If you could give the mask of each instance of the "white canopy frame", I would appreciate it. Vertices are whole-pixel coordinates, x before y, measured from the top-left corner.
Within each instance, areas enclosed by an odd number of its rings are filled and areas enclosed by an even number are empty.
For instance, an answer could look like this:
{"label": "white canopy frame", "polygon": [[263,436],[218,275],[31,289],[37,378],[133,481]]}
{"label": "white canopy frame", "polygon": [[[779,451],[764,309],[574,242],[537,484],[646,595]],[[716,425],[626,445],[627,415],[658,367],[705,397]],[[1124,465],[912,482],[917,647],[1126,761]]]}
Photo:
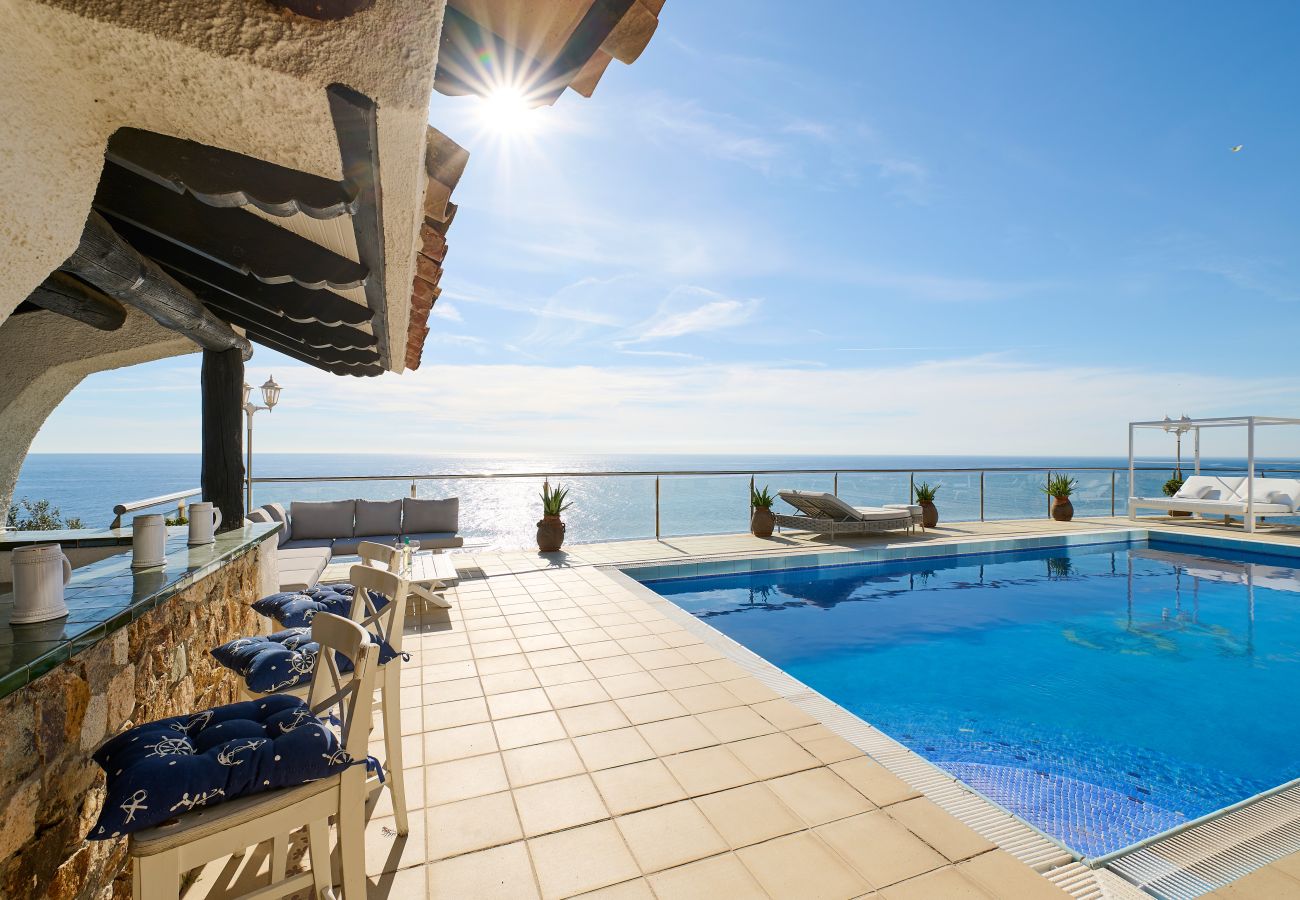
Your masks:
{"label": "white canopy frame", "polygon": [[1244,514],[1244,530],[1249,533],[1255,532],[1256,518],[1254,511],[1254,483],[1256,475],[1255,450],[1256,428],[1261,427],[1283,425],[1300,426],[1300,418],[1264,416],[1236,416],[1193,419],[1137,421],[1130,422],[1128,427],[1129,519],[1136,519],[1135,502],[1144,499],[1136,496],[1135,481],[1135,435],[1139,428],[1168,430],[1171,425],[1187,426],[1194,437],[1194,473],[1200,475],[1201,463],[1201,430],[1207,428],[1245,428],[1247,432],[1247,481],[1246,504]]}

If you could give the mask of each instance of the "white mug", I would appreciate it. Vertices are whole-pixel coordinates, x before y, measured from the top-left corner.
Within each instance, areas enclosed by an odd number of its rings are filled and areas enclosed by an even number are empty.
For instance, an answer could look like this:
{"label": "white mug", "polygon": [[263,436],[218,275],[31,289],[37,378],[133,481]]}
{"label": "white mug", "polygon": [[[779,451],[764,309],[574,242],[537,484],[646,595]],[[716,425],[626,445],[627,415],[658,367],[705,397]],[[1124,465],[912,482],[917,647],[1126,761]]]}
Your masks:
{"label": "white mug", "polygon": [[192,546],[214,543],[215,538],[215,531],[220,525],[222,521],[222,515],[220,509],[215,507],[213,503],[204,501],[189,504],[187,516],[189,524],[189,533],[188,544]]}
{"label": "white mug", "polygon": [[134,516],[132,522],[133,537],[132,568],[137,569],[149,568],[164,565],[166,533],[164,516],[160,514],[148,514]]}
{"label": "white mug", "polygon": [[71,578],[72,570],[69,560],[63,553],[59,544],[45,544],[16,548],[12,554],[14,608],[10,621],[14,624],[38,622],[61,618],[68,614],[63,589]]}

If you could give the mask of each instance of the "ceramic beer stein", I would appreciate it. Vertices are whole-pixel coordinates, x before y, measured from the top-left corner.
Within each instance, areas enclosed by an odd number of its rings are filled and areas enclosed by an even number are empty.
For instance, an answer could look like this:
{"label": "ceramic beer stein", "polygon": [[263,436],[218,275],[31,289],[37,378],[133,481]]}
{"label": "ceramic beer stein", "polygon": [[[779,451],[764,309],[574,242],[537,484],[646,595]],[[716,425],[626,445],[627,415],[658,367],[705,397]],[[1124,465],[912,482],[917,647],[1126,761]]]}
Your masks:
{"label": "ceramic beer stein", "polygon": [[220,526],[222,519],[221,512],[210,502],[205,501],[189,504],[187,515],[189,526],[189,532],[188,545],[193,546],[213,543],[215,539],[215,529]]}
{"label": "ceramic beer stein", "polygon": [[159,513],[133,516],[132,524],[133,536],[132,569],[140,569],[160,566],[165,563],[165,545],[166,533],[164,516]]}
{"label": "ceramic beer stein", "polygon": [[14,624],[40,622],[65,617],[68,613],[63,590],[71,577],[72,568],[58,543],[15,548],[12,554],[14,608],[10,621]]}

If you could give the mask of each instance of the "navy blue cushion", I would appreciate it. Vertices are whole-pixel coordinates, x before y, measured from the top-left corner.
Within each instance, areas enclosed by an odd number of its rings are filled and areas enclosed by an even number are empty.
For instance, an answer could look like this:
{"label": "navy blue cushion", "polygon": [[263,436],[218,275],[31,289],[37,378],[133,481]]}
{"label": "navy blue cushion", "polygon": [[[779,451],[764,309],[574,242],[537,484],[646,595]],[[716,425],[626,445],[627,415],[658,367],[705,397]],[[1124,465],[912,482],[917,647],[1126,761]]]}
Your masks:
{"label": "navy blue cushion", "polygon": [[151,827],[190,810],[273,789],[296,786],[334,774],[353,763],[334,735],[298,697],[280,695],[219,707],[196,714],[169,718],[136,727],[108,740],[93,756],[107,774],[106,796],[99,820],[87,837],[97,840],[109,839]]}
{"label": "navy blue cushion", "polygon": [[[354,590],[351,584],[316,585],[304,591],[277,593],[254,602],[251,607],[260,614],[273,619],[286,628],[307,627],[317,612],[326,612],[345,617],[349,616]],[[371,598],[376,610],[381,609],[388,603],[388,599],[372,591]]]}
{"label": "navy blue cushion", "polygon": [[[211,649],[210,653],[220,664],[242,676],[250,690],[261,693],[273,692],[310,682],[319,645],[311,639],[309,627],[286,629],[268,636],[257,636],[236,639]],[[380,646],[379,661],[381,665],[399,655],[388,642],[372,632],[369,639]],[[340,672],[350,672],[353,667],[351,660],[340,653],[336,653],[336,661]]]}

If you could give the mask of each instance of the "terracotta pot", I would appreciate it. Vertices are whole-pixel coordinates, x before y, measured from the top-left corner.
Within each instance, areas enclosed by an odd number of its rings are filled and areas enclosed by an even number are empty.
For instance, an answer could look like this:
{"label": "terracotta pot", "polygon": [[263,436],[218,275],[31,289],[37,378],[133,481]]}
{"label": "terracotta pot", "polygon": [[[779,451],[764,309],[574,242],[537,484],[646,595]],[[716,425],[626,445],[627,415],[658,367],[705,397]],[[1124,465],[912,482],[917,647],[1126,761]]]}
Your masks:
{"label": "terracotta pot", "polygon": [[1069,497],[1064,497],[1058,496],[1053,498],[1051,509],[1051,515],[1054,520],[1058,521],[1067,522],[1072,520],[1074,513],[1074,509]]}
{"label": "terracotta pot", "polygon": [[537,544],[540,552],[555,552],[561,549],[565,535],[566,527],[560,516],[545,515],[537,524]]}
{"label": "terracotta pot", "polygon": [[770,508],[756,507],[752,510],[750,528],[753,535],[759,537],[766,538],[772,535],[775,523],[774,515]]}
{"label": "terracotta pot", "polygon": [[933,528],[937,526],[939,519],[937,508],[933,502],[923,502],[919,504],[922,511],[922,524],[925,529]]}

